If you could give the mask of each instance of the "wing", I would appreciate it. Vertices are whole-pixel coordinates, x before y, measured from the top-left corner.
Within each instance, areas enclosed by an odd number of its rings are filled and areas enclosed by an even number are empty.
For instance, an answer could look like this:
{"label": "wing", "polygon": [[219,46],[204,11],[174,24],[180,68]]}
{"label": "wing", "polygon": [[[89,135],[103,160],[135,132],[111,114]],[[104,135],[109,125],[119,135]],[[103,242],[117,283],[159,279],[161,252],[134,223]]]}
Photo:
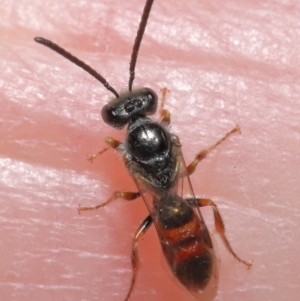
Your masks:
{"label": "wing", "polygon": [[181,149],[178,145],[173,154],[176,159],[176,163],[173,186],[167,190],[154,188],[152,189],[146,176],[136,173],[133,177],[139,189],[157,230],[164,256],[171,271],[173,276],[197,298],[203,300],[206,294],[213,296],[216,294],[218,270],[217,261],[214,251],[212,241],[199,209],[197,199],[194,194],[189,176],[188,176],[185,162]]}

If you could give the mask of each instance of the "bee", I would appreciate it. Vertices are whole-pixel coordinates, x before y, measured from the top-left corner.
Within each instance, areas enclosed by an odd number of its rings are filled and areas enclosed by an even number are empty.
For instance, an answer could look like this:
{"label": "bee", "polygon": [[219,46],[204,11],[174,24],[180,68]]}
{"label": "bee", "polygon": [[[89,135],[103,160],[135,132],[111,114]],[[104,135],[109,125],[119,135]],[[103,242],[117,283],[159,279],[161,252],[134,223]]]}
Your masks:
{"label": "bee", "polygon": [[138,242],[153,223],[155,225],[163,253],[170,270],[179,282],[195,297],[200,300],[208,290],[210,295],[214,295],[217,286],[218,272],[217,261],[211,238],[199,208],[207,206],[212,207],[216,229],[228,250],[236,259],[250,268],[252,263],[241,259],[233,250],[226,236],[223,220],[216,205],[212,200],[196,197],[191,185],[190,176],[196,169],[199,162],[203,160],[207,155],[231,135],[240,131],[238,125],[212,146],[199,152],[191,163],[186,165],[182,151],[179,137],[169,131],[169,127],[171,119],[171,115],[164,107],[168,90],[162,89],[162,98],[159,110],[161,118],[158,123],[149,117],[158,111],[158,95],[150,88],[145,87],[133,90],[136,63],[143,36],[154,0],[146,0],[130,60],[128,91],[120,95],[97,71],[56,44],[44,38],[36,37],[34,41],[50,48],[87,72],[103,84],[105,88],[113,94],[114,98],[102,108],[102,117],[105,123],[119,130],[127,126],[125,141],[121,142],[111,137],[105,138],[108,146],[94,155],[89,157],[90,162],[109,149],[114,149],[120,153],[129,172],[137,187],[137,192],[117,191],[105,202],[99,205],[91,207],[78,207],[79,212],[98,209],[119,198],[128,201],[143,198],[149,214],[140,225],[133,237],[132,244],[131,260],[133,272],[128,292],[124,300],[129,300],[135,284],[139,267]]}

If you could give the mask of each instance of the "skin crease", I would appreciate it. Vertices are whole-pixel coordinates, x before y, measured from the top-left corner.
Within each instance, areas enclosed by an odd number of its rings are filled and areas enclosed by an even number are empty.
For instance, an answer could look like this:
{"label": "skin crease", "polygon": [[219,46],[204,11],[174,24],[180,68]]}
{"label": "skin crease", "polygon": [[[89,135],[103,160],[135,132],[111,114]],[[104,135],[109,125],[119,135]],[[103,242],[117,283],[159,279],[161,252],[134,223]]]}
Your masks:
{"label": "skin crease", "polygon": [[[131,274],[130,255],[132,234],[148,212],[140,199],[132,202],[117,201],[103,209],[77,215],[77,204],[94,205],[103,202],[116,190],[136,190],[120,157],[110,150],[92,164],[86,161],[86,155],[94,153],[105,146],[104,140],[107,135],[121,140],[124,134],[105,125],[100,116],[101,107],[113,96],[101,84],[58,55],[33,41],[35,35],[51,39],[94,67],[119,91],[127,87],[129,58],[143,7],[144,1],[19,1],[6,0],[1,3],[0,51],[1,55],[0,98],[1,106],[0,121],[0,183],[1,187],[0,232],[0,300],[112,300],[123,301],[128,291]],[[201,196],[211,197],[218,205],[225,222],[229,239],[235,251],[244,259],[254,261],[250,271],[233,259],[217,236],[212,234],[221,260],[217,300],[295,300],[299,293],[299,247],[300,143],[299,32],[300,6],[298,1],[191,1],[184,4],[177,1],[155,1],[137,63],[135,87],[149,86],[158,92],[163,86],[171,89],[165,106],[172,114],[172,131],[180,136],[186,161],[190,162],[198,151],[214,143],[238,123],[243,134],[232,136],[199,165],[198,169],[191,177],[195,193]],[[164,267],[155,229],[151,228],[141,241],[139,251],[142,266],[130,300],[194,300],[192,296],[173,281]],[[207,208],[203,210],[210,229],[214,233],[211,210]]]}

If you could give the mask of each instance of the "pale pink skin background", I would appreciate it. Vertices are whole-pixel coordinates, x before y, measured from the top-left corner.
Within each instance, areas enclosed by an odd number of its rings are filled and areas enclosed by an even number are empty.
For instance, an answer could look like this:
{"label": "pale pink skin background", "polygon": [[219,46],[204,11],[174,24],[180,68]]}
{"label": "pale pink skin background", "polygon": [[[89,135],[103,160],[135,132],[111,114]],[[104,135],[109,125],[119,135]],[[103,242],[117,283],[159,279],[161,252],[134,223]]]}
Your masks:
{"label": "pale pink skin background", "polygon": [[[105,146],[104,140],[107,135],[121,140],[124,134],[105,125],[101,118],[101,107],[113,96],[102,85],[78,68],[51,51],[33,41],[34,36],[42,36],[53,40],[93,66],[119,91],[127,88],[129,56],[145,1],[76,1],[3,0],[1,4],[0,53],[0,103],[0,191],[1,195],[0,226],[0,300],[108,300],[123,301],[128,290],[131,274],[130,256],[132,235],[147,213],[142,200],[129,203],[118,201],[101,210],[77,215],[77,205],[96,205],[106,200],[114,190],[136,190],[119,156],[111,150],[91,164],[85,158]],[[164,86],[171,90],[166,106],[172,114],[172,131],[180,136],[186,161],[190,162],[197,152],[214,143],[238,123],[243,134],[233,136],[201,163],[192,178],[195,194],[212,198],[218,205],[226,224],[229,239],[236,252],[244,259],[254,261],[250,271],[233,259],[217,236],[213,235],[221,262],[217,300],[243,301],[252,300],[297,300],[300,295],[300,233],[299,229],[300,207],[300,10],[299,1],[242,1],[238,0],[216,1],[174,1],[155,1],[138,61],[134,86],[149,86],[157,91]],[[194,300],[187,292],[176,284],[165,270],[156,233],[153,227],[144,237],[139,248],[142,267],[131,300]],[[210,229],[214,231],[210,209],[205,209],[204,214]]]}

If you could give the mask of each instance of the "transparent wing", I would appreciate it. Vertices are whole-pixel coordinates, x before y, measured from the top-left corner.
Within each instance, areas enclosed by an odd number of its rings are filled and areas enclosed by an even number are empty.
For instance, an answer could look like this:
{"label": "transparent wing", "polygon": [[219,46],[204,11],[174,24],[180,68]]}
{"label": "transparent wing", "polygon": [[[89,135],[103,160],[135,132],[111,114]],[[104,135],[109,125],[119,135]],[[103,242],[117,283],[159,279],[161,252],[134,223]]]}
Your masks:
{"label": "transparent wing", "polygon": [[133,177],[139,189],[157,230],[164,256],[173,276],[194,295],[197,299],[202,300],[207,295],[208,300],[216,294],[218,275],[218,269],[216,255],[215,257],[212,241],[198,206],[197,199],[192,188],[191,182],[187,172],[185,161],[180,147],[177,148],[176,155],[177,161],[173,186],[169,190],[155,189],[149,189],[148,180],[139,174],[134,174]]}

